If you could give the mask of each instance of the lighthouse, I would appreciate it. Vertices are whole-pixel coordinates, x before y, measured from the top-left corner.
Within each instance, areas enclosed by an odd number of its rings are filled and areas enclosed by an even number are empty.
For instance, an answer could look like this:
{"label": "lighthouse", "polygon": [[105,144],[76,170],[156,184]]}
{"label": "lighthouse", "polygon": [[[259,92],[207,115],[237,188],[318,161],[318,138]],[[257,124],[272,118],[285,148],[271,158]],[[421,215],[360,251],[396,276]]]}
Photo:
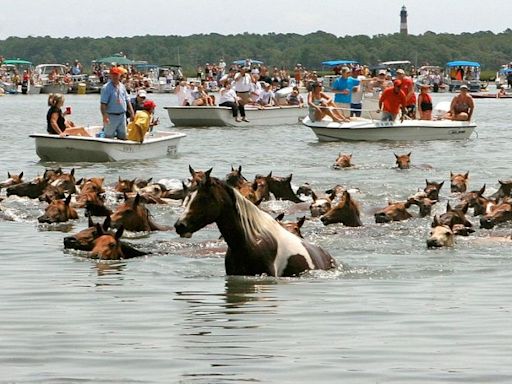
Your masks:
{"label": "lighthouse", "polygon": [[406,5],[402,6],[400,14],[400,34],[406,35],[408,34],[407,23],[407,11],[405,6]]}

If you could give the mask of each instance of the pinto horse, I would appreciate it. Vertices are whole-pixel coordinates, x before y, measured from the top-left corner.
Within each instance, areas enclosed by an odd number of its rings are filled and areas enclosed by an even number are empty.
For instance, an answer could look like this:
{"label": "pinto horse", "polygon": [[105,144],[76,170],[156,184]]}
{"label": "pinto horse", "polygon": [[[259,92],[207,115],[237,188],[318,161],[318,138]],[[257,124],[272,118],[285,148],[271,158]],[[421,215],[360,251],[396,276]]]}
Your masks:
{"label": "pinto horse", "polygon": [[211,177],[209,169],[199,184],[197,190],[191,194],[184,211],[174,225],[178,234],[182,237],[191,237],[193,233],[211,223],[215,222],[228,246],[225,258],[225,267],[227,275],[254,275],[265,274],[276,277],[285,276],[296,276],[308,270],[322,269],[326,270],[336,267],[336,262],[330,254],[318,246],[311,244],[287,231],[268,214],[262,211],[256,206],[246,199],[235,189],[218,179]]}
{"label": "pinto horse", "polygon": [[355,227],[362,226],[362,223],[360,219],[360,211],[358,205],[351,197],[350,193],[346,191],[343,191],[341,196],[339,202],[320,218],[320,219],[324,225],[327,225],[335,223],[341,223],[346,226]]}

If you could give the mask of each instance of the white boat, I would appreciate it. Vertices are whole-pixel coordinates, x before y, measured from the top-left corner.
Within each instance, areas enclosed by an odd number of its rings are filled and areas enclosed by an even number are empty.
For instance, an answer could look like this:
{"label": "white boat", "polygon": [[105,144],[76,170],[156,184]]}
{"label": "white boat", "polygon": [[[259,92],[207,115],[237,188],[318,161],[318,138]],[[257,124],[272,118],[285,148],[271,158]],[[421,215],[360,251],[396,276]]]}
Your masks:
{"label": "white boat", "polygon": [[352,118],[351,122],[343,123],[337,123],[327,118],[320,121],[312,121],[309,116],[303,119],[302,123],[312,129],[320,141],[404,141],[427,140],[457,140],[466,139],[470,137],[476,127],[476,123],[464,121],[440,120],[421,120],[387,121],[373,120],[361,118]]}
{"label": "white boat", "polygon": [[259,125],[266,126],[297,124],[307,113],[307,108],[301,108],[297,106],[286,106],[266,107],[261,109],[251,106],[245,106],[246,116],[250,123],[244,122],[236,122],[232,115],[232,108],[221,106],[172,106],[163,108],[167,110],[171,122],[176,126],[194,127],[225,126],[255,126]]}
{"label": "white boat", "polygon": [[134,141],[95,137],[102,129],[102,127],[96,126],[84,128],[90,136],[72,136],[72,135],[61,137],[57,135],[44,133],[34,133],[29,136],[35,139],[36,152],[42,161],[73,162],[95,162],[126,161],[158,158],[168,156],[175,156],[180,139],[186,135],[182,133],[176,132],[155,131],[147,134],[143,144]]}
{"label": "white boat", "polygon": [[[38,77],[42,84],[41,93],[49,94],[50,93],[59,93],[64,94],[68,93],[69,88],[70,84],[65,82],[67,71],[67,67],[61,64],[40,64],[35,67],[35,73]],[[69,82],[71,82],[71,78],[69,78]]]}

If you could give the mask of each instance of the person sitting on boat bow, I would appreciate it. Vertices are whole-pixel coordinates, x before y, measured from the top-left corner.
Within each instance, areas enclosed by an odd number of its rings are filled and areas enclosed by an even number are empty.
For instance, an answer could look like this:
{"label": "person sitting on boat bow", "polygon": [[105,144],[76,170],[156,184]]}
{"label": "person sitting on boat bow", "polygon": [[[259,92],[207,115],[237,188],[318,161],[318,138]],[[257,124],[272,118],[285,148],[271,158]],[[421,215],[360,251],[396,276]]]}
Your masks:
{"label": "person sitting on boat bow", "polygon": [[61,109],[64,103],[64,98],[62,94],[50,94],[48,98],[48,104],[50,107],[47,113],[47,132],[50,134],[55,134],[61,136],[73,135],[80,136],[90,136],[83,127],[75,127],[75,124],[71,120],[65,119],[64,115],[71,113],[69,108],[64,114]]}
{"label": "person sitting on boat bow", "polygon": [[297,86],[294,86],[291,93],[287,96],[286,100],[288,105],[298,105],[301,109],[304,105],[304,101],[303,96],[299,94],[299,90]]}
{"label": "person sitting on boat bow", "polygon": [[152,100],[146,100],[143,105],[143,110],[138,110],[135,114],[133,121],[128,124],[127,129],[127,139],[129,140],[136,141],[142,143],[144,139],[146,134],[153,126],[158,124],[158,118],[153,120],[153,116],[156,105]]}
{"label": "person sitting on boat bow", "polygon": [[382,111],[381,121],[393,121],[394,122],[401,109],[402,113],[400,121],[404,121],[403,120],[406,115],[405,103],[406,105],[406,98],[405,94],[401,89],[402,81],[397,79],[393,83],[393,87],[390,87],[383,90],[381,95],[379,99],[379,111]]}
{"label": "person sitting on boat bow", "polygon": [[474,102],[472,97],[469,93],[469,89],[467,85],[464,84],[460,86],[460,93],[453,98],[450,107],[450,111],[444,117],[451,120],[460,121],[470,121],[472,115],[474,111]]}
{"label": "person sitting on boat bow", "polygon": [[263,90],[260,94],[256,102],[261,106],[265,107],[269,107],[277,105],[277,101],[274,92],[272,91],[271,84],[267,83],[266,82],[263,86]]}
{"label": "person sitting on boat bow", "polygon": [[312,90],[308,94],[308,104],[310,108],[309,118],[313,121],[319,121],[323,119],[326,115],[330,117],[335,122],[341,123],[350,121],[350,119],[345,117],[342,113],[340,113],[336,107],[336,104],[333,102],[331,97],[322,91],[322,86],[319,82],[312,84]]}
{"label": "person sitting on boat bow", "polygon": [[[236,122],[240,122],[242,120],[248,123],[245,113],[245,109],[243,104],[239,103],[240,99],[237,95],[235,91],[233,90],[230,82],[226,82],[224,87],[220,89],[219,106],[231,107],[233,116]],[[240,111],[241,119],[237,116]]]}

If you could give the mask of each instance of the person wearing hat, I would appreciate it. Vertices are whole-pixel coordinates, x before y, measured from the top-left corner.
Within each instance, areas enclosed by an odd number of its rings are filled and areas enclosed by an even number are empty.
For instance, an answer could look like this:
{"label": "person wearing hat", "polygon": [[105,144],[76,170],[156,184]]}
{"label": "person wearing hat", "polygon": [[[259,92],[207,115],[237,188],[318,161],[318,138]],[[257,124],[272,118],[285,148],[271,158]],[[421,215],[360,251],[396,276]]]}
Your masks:
{"label": "person wearing hat", "polygon": [[398,114],[402,110],[402,115],[400,120],[403,121],[403,119],[406,114],[405,104],[406,102],[406,97],[404,93],[401,89],[402,84],[401,80],[396,79],[393,83],[393,87],[386,88],[382,93],[379,99],[379,111],[382,111],[381,121],[395,121]]}
{"label": "person wearing hat", "polygon": [[396,72],[396,78],[402,82],[401,89],[406,96],[406,103],[405,107],[407,112],[407,116],[408,116],[412,119],[416,119],[416,96],[414,90],[414,83],[411,77],[406,76],[404,69],[399,68]]}
{"label": "person wearing hat", "polygon": [[234,77],[234,83],[233,87],[237,95],[240,99],[239,104],[249,104],[251,100],[250,101],[251,81],[252,83],[251,75],[248,73],[249,69],[248,67],[242,67]]}
{"label": "person wearing hat", "polygon": [[429,93],[431,85],[427,84],[422,84],[420,87],[420,92],[417,99],[417,106],[420,120],[432,120],[432,113],[433,107],[431,95]]}
{"label": "person wearing hat", "polygon": [[153,126],[158,124],[158,118],[153,120],[153,116],[156,105],[152,100],[146,100],[143,104],[143,109],[136,112],[133,121],[128,124],[127,129],[127,139],[129,140],[136,141],[142,143],[146,134]]}
{"label": "person wearing hat", "polygon": [[334,102],[336,103],[337,107],[341,109],[341,113],[346,117],[349,117],[351,113],[350,106],[352,99],[352,93],[357,90],[360,83],[358,79],[351,77],[351,69],[345,66],[341,68],[341,76],[336,79],[333,83],[331,88],[334,95]]}
{"label": "person wearing hat", "polygon": [[455,96],[452,100],[450,106],[450,110],[445,117],[446,118],[451,120],[460,121],[470,121],[474,110],[474,103],[473,99],[469,93],[469,89],[467,85],[463,84],[460,87],[460,93]]}
{"label": "person wearing hat", "polygon": [[[132,106],[134,113],[135,113],[140,110],[144,110],[143,105],[146,100],[147,96],[147,92],[143,89],[139,89],[136,94],[136,96],[130,99],[130,102]],[[128,112],[127,113],[127,117],[129,117]]]}
{"label": "person wearing hat", "polygon": [[122,140],[126,140],[126,114],[128,110],[128,114],[133,121],[134,113],[133,108],[130,102],[129,96],[124,84],[121,83],[121,77],[124,73],[124,69],[117,67],[110,68],[110,75],[111,79],[102,87],[100,97],[100,108],[103,119],[103,131],[106,138],[117,138]]}
{"label": "person wearing hat", "polygon": [[263,107],[268,107],[272,106],[277,105],[277,102],[275,94],[272,90],[272,86],[268,83],[264,83],[263,88],[256,101],[257,104]]}

